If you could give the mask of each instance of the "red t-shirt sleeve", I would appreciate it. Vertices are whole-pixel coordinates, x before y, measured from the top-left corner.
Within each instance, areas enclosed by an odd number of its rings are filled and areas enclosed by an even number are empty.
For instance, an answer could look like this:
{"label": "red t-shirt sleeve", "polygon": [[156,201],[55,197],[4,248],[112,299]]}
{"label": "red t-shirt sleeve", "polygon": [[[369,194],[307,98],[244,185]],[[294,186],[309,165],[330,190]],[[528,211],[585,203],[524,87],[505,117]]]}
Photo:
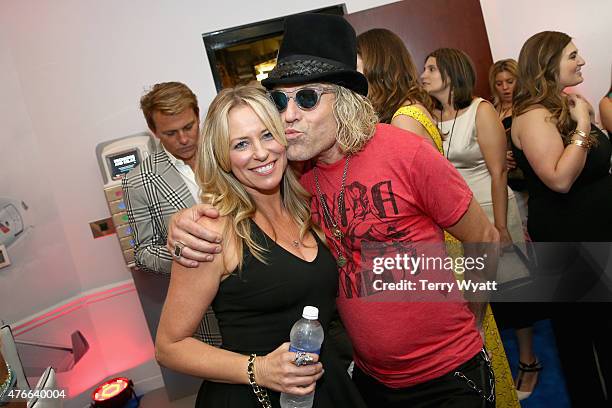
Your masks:
{"label": "red t-shirt sleeve", "polygon": [[458,222],[468,209],[473,194],[463,178],[450,162],[429,144],[422,142],[416,152],[409,174],[410,184],[415,203],[437,223],[442,228],[450,227]]}

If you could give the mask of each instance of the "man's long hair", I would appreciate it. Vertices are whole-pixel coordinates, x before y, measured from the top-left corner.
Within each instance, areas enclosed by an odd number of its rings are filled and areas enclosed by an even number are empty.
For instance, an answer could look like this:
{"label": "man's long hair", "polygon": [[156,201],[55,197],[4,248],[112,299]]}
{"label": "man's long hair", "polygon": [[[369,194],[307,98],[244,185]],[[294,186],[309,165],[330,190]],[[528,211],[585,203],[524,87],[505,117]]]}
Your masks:
{"label": "man's long hair", "polygon": [[341,86],[337,85],[332,85],[335,91],[336,98],[333,105],[333,113],[337,123],[337,135],[336,140],[345,154],[353,154],[359,152],[374,135],[378,118],[374,109],[368,98]]}
{"label": "man's long hair", "polygon": [[[242,255],[245,243],[253,256],[262,262],[266,262],[265,256],[266,250],[252,238],[251,218],[255,215],[256,206],[243,185],[231,171],[230,154],[229,114],[231,109],[246,106],[252,109],[277,142],[286,147],[287,143],[279,114],[273,103],[262,88],[253,86],[238,86],[234,88],[227,88],[222,90],[211,103],[202,130],[196,164],[196,177],[202,191],[201,198],[203,202],[212,204],[222,215],[229,218],[224,230],[229,233],[229,238],[235,240],[239,257],[239,269],[243,264]],[[303,239],[308,230],[313,228],[309,204],[310,196],[303,188],[291,168],[286,168],[281,183],[281,194],[284,207],[298,225],[300,238]],[[318,229],[313,230],[323,239]]]}

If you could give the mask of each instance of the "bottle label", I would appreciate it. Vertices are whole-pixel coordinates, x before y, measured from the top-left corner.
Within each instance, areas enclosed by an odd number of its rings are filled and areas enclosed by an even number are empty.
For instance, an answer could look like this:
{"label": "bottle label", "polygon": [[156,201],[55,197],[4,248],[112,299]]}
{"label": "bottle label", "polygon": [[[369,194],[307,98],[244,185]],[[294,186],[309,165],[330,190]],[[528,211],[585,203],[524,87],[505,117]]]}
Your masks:
{"label": "bottle label", "polygon": [[320,354],[320,348],[315,350],[305,350],[297,348],[292,345],[290,345],[289,350],[291,352],[298,352],[300,351],[309,353],[314,354]]}

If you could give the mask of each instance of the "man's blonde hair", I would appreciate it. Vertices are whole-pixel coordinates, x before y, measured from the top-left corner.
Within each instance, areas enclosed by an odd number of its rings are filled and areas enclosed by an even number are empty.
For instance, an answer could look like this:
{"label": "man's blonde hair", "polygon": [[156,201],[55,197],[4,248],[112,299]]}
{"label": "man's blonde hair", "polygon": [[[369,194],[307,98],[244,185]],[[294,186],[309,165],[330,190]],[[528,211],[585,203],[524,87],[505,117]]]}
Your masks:
{"label": "man's blonde hair", "polygon": [[337,133],[336,140],[345,154],[353,154],[363,149],[367,142],[371,139],[375,132],[378,119],[377,115],[371,103],[368,98],[341,86],[335,85],[331,85],[334,90],[336,98],[333,105],[333,113],[337,123]]}
{"label": "man's blonde hair", "polygon": [[148,125],[151,130],[155,133],[156,129],[153,117],[156,110],[165,115],[174,115],[179,114],[190,108],[194,111],[195,115],[199,118],[199,108],[197,98],[193,92],[184,84],[179,82],[167,82],[155,84],[152,89],[141,98],[140,105]]}

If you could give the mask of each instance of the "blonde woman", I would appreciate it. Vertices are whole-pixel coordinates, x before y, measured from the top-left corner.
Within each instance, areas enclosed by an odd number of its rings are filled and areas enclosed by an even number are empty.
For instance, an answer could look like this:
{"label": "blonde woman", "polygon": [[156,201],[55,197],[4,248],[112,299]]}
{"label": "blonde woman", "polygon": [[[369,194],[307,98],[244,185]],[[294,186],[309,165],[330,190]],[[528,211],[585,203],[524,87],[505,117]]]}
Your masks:
{"label": "blonde woman", "polygon": [[514,193],[519,209],[524,230],[526,230],[527,214],[527,201],[528,197],[523,173],[517,166],[512,152],[510,136],[510,132],[512,124],[512,101],[518,77],[518,67],[517,62],[513,59],[505,59],[495,62],[491,67],[489,73],[489,81],[491,92],[493,96],[493,104],[503,125],[506,136],[507,144],[506,161],[508,172],[508,185]]}
{"label": "blonde woman", "polygon": [[[512,114],[512,101],[517,81],[518,71],[518,66],[515,60],[510,58],[497,61],[492,65],[489,71],[489,83],[493,100],[493,104],[499,116],[503,123],[506,118],[511,118]],[[504,128],[508,130],[509,126],[504,123]]]}
{"label": "blonde woman", "polygon": [[[224,237],[224,252],[212,262],[200,264],[198,270],[189,270],[175,262],[172,269],[170,286],[156,338],[156,356],[160,363],[175,370],[205,379],[195,406],[258,407],[260,403],[278,405],[279,392],[302,395],[315,391],[315,406],[332,407],[344,403],[360,407],[359,395],[344,370],[337,368],[332,355],[325,362],[325,378],[317,354],[309,354],[316,364],[295,366],[296,353],[287,351],[291,326],[301,315],[302,308],[307,305],[318,306],[320,323],[326,328],[335,309],[338,275],[335,263],[320,234],[312,225],[307,195],[291,170],[287,170],[286,139],[276,108],[262,89],[253,86],[222,90],[210,106],[198,149],[197,178],[202,190],[202,202],[214,204],[222,216],[217,219],[203,218],[199,223]],[[218,317],[224,346],[220,350],[190,337],[210,304]]]}
{"label": "blonde woman", "polygon": [[[491,67],[489,71],[489,82],[491,93],[493,97],[493,104],[506,133],[507,139],[509,140],[512,121],[512,101],[517,81],[517,73],[518,69],[517,62],[513,59],[504,59],[495,62]],[[516,169],[516,164],[514,161],[511,148],[509,147],[506,158],[509,171]],[[509,185],[510,183],[510,175],[509,177]]]}
{"label": "blonde woman", "polygon": [[[527,205],[528,195],[524,176],[514,159],[511,142],[512,110],[513,99],[518,79],[518,63],[513,59],[503,59],[494,63],[489,70],[489,82],[495,108],[505,130],[507,145],[506,160],[508,171],[508,185],[513,191],[521,217],[523,232],[527,232]],[[537,319],[537,304],[531,303],[499,303],[492,306],[501,326],[515,327],[519,348],[519,370],[515,382],[518,396],[520,400],[528,398],[534,391],[542,366],[535,355],[533,347],[533,324]]]}

